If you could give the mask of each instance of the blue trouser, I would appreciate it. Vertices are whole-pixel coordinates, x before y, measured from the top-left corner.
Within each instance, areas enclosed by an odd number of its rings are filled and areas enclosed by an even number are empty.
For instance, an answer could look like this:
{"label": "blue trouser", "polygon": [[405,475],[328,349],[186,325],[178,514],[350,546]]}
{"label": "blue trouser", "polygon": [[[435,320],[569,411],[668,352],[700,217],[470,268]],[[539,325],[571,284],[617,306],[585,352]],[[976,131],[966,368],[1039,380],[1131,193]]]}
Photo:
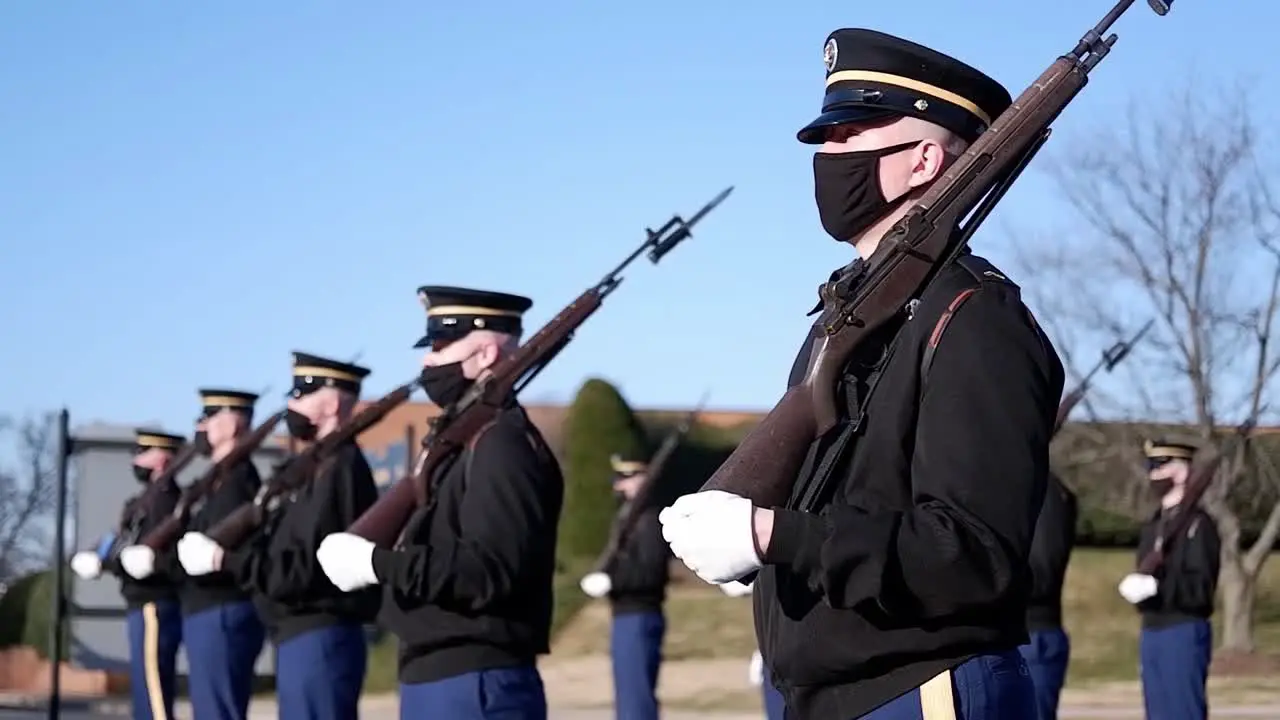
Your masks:
{"label": "blue trouser", "polygon": [[785,714],[785,701],[782,695],[777,689],[767,676],[766,676],[762,685],[762,689],[764,700],[765,711],[767,720],[784,720]]}
{"label": "blue trouser", "polygon": [[665,620],[662,612],[637,612],[615,615],[612,622],[610,645],[615,696],[616,720],[659,720],[659,707],[656,692],[663,639],[665,632]]}
{"label": "blue trouser", "polygon": [[[1034,693],[1026,664],[1016,649],[1001,653],[977,656],[949,672],[950,677],[942,676],[943,688],[949,687],[957,720],[1028,720],[1035,717]],[[917,688],[862,716],[863,720],[931,720],[924,715],[921,697],[921,689]]]}
{"label": "blue trouser", "polygon": [[452,720],[547,720],[547,708],[544,688],[536,667],[530,665],[470,672],[437,681],[400,686],[400,720],[433,720],[437,718]]}
{"label": "blue trouser", "polygon": [[359,717],[358,706],[367,663],[367,647],[362,626],[353,623],[319,628],[290,638],[276,647],[276,685],[280,720],[354,720]]}
{"label": "blue trouser", "polygon": [[1032,631],[1028,645],[1021,645],[1019,649],[1028,667],[1034,688],[1038,720],[1056,720],[1061,690],[1063,686],[1069,662],[1070,648],[1069,638],[1061,628]]}
{"label": "blue trouser", "polygon": [[1146,717],[1152,720],[1203,720],[1207,717],[1206,684],[1212,649],[1212,631],[1208,621],[1196,620],[1157,629],[1143,629],[1140,635],[1140,668]]}
{"label": "blue trouser", "polygon": [[160,600],[129,609],[126,620],[130,651],[130,683],[132,706],[132,717],[136,720],[170,720],[173,716],[177,653],[182,640],[182,620],[177,600]]}
{"label": "blue trouser", "polygon": [[183,634],[189,668],[189,692],[194,720],[243,720],[246,716],[251,693],[256,659],[263,646],[265,631],[251,602],[243,601],[215,606],[183,617]]}

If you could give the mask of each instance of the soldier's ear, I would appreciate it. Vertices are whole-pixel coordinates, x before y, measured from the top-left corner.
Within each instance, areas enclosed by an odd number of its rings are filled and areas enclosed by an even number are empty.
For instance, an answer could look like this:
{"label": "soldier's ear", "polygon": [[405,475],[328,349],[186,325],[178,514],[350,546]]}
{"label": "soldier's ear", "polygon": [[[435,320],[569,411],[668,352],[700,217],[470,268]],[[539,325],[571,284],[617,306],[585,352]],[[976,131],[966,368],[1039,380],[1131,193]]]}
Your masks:
{"label": "soldier's ear", "polygon": [[920,143],[912,152],[914,163],[908,182],[912,188],[919,187],[939,178],[945,169],[947,161],[945,148],[936,140],[925,138]]}

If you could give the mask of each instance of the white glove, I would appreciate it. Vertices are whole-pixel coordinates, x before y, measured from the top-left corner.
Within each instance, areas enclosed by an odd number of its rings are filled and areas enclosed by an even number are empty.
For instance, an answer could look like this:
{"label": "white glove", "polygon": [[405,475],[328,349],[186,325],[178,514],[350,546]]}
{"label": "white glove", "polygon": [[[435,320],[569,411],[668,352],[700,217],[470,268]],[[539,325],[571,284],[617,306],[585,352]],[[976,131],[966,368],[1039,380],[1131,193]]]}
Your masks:
{"label": "white glove", "polygon": [[753,584],[749,583],[745,584],[737,581],[726,582],[718,586],[726,596],[733,597],[742,597],[751,595],[753,590]]}
{"label": "white glove", "polygon": [[119,556],[121,565],[125,572],[135,579],[145,579],[154,573],[155,553],[151,548],[144,545],[133,545],[122,549]]}
{"label": "white glove", "polygon": [[759,687],[763,685],[764,669],[762,655],[758,649],[752,654],[749,665],[748,674],[749,683],[753,686]]}
{"label": "white glove", "polygon": [[102,567],[102,562],[95,552],[91,551],[82,551],[77,553],[71,558],[70,566],[74,573],[80,578],[84,580],[90,580],[95,579],[101,575]]}
{"label": "white glove", "polygon": [[661,511],[659,519],[663,526],[663,536],[670,545],[673,554],[702,579],[708,583],[719,584],[734,580],[761,567],[762,562],[755,549],[753,521],[754,507],[750,500],[727,492],[712,490],[682,496],[671,506]]}
{"label": "white glove", "polygon": [[1118,587],[1119,594],[1129,602],[1136,605],[1156,595],[1158,591],[1158,584],[1156,579],[1150,575],[1135,573],[1131,573],[1122,580]]}
{"label": "white glove", "polygon": [[600,598],[606,596],[612,588],[611,578],[606,573],[600,572],[592,572],[583,577],[580,582],[580,587],[584,593],[593,598]]}
{"label": "white glove", "polygon": [[206,535],[196,532],[188,532],[175,544],[179,561],[188,575],[195,576],[205,575],[219,570],[223,553],[221,546]]}
{"label": "white glove", "polygon": [[351,533],[338,533],[327,536],[321,543],[316,554],[321,567],[332,584],[344,592],[349,592],[378,583],[372,561],[375,544],[365,539]]}

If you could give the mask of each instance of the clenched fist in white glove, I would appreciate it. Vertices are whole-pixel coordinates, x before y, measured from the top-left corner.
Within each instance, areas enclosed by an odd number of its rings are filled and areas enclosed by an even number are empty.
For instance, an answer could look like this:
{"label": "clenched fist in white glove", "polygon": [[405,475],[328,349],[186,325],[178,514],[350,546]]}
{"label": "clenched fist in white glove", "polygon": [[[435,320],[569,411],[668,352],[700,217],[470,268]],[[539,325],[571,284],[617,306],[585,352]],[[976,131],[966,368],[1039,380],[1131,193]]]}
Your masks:
{"label": "clenched fist in white glove", "polygon": [[194,576],[206,575],[220,570],[224,553],[223,548],[206,535],[196,532],[188,532],[177,542],[176,549],[179,560],[187,574]]}
{"label": "clenched fist in white glove", "polygon": [[749,664],[748,679],[750,684],[754,686],[759,687],[763,685],[763,661],[761,652],[758,650],[753,653]]}
{"label": "clenched fist in white glove", "polygon": [[747,583],[745,584],[737,581],[731,581],[718,586],[726,596],[733,597],[741,597],[751,595],[753,590],[753,583]]}
{"label": "clenched fist in white glove", "polygon": [[91,580],[101,576],[102,564],[100,559],[96,553],[92,551],[82,551],[77,553],[71,558],[70,566],[74,573],[80,578],[86,580]]}
{"label": "clenched fist in white glove", "polygon": [[155,553],[151,548],[144,545],[132,545],[121,550],[119,558],[123,570],[130,576],[138,580],[145,579],[154,573]]}
{"label": "clenched fist in white glove", "polygon": [[584,593],[593,598],[600,598],[606,596],[612,588],[611,578],[606,573],[600,572],[592,572],[583,577],[580,582],[580,587]]}
{"label": "clenched fist in white glove", "polygon": [[372,560],[375,544],[354,534],[346,533],[337,533],[328,536],[322,541],[317,551],[317,558],[324,572],[333,585],[344,592],[349,592],[378,583]]}
{"label": "clenched fist in white glove", "polygon": [[1132,604],[1138,604],[1156,595],[1158,591],[1158,582],[1153,576],[1139,573],[1131,573],[1122,580],[1118,588],[1119,594]]}
{"label": "clenched fist in white glove", "polygon": [[659,519],[663,526],[663,536],[670,545],[673,554],[707,583],[718,584],[737,579],[761,567],[762,562],[755,548],[754,506],[749,499],[726,492],[713,490],[694,493],[678,498],[673,505],[661,511]]}

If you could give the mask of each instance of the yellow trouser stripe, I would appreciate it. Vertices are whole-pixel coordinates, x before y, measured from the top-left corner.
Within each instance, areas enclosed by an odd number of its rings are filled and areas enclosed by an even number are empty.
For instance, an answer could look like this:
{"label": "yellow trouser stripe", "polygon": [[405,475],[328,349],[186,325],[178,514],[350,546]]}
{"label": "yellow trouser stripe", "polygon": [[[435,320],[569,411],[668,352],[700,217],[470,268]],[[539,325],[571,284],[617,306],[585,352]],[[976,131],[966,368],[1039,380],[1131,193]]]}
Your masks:
{"label": "yellow trouser stripe", "polygon": [[919,688],[921,708],[923,720],[957,720],[950,670],[946,670],[934,677]]}
{"label": "yellow trouser stripe", "polygon": [[155,603],[146,603],[142,609],[142,614],[144,627],[143,650],[144,669],[145,679],[153,720],[168,720],[161,681],[159,663],[159,620]]}

